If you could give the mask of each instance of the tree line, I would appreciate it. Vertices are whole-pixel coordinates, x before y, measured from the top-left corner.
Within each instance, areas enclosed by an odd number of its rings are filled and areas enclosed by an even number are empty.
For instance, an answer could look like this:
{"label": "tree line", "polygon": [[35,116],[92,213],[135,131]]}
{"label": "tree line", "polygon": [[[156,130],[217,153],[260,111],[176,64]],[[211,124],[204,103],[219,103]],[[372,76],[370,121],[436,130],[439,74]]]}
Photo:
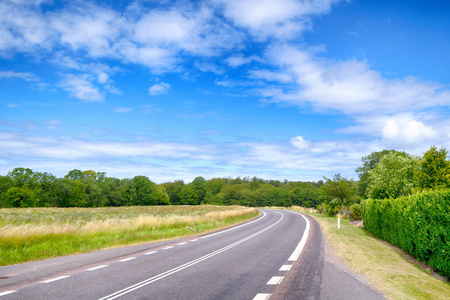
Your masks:
{"label": "tree line", "polygon": [[194,205],[205,204],[228,205],[238,205],[254,207],[269,206],[287,206],[298,205],[308,207],[317,206],[321,200],[319,188],[324,182],[295,182],[272,180],[264,180],[256,177],[234,178],[214,178],[206,181],[203,177],[197,177],[190,183],[186,184],[180,180],[158,184],[154,183],[147,176],[138,176],[122,179],[107,176],[105,172],[73,170],[62,178],[58,178],[49,173],[35,172],[28,168],[20,167],[11,171],[5,176],[0,176],[0,207],[93,207],[116,206],[151,205]]}
{"label": "tree line", "polygon": [[36,172],[27,168],[16,168],[4,176],[0,176],[0,207],[91,207],[147,205],[197,205],[201,204],[238,205],[254,207],[273,206],[285,206],[322,207],[329,213],[335,213],[338,207],[345,205],[349,207],[367,198],[375,199],[396,198],[424,190],[446,188],[450,187],[450,164],[447,160],[447,152],[444,147],[438,150],[434,145],[421,157],[414,156],[395,150],[384,150],[362,157],[362,165],[355,170],[360,180],[347,179],[336,173],[333,177],[315,182],[265,180],[257,177],[215,178],[208,180],[198,177],[188,184],[181,180],[157,184],[145,176],[121,179],[107,176],[105,172],[73,170],[62,178],[58,178],[49,173]]}

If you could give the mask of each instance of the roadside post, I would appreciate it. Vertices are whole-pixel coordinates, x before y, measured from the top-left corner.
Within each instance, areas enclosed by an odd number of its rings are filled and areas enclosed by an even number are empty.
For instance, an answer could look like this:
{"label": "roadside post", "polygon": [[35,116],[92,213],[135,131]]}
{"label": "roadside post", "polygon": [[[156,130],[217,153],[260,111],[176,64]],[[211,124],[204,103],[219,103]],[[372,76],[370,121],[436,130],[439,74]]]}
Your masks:
{"label": "roadside post", "polygon": [[340,214],[338,214],[338,229],[340,229]]}

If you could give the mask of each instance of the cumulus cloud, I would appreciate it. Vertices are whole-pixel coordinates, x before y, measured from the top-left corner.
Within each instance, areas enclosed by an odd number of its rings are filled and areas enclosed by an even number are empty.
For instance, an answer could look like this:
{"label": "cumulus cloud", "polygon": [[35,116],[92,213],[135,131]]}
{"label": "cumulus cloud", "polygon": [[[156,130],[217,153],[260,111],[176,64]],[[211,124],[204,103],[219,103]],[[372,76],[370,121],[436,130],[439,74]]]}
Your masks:
{"label": "cumulus cloud", "polygon": [[291,38],[303,30],[311,28],[310,21],[307,16],[324,14],[329,11],[333,3],[340,2],[338,0],[299,1],[293,0],[216,0],[214,2],[219,3],[223,8],[225,16],[231,20],[238,26],[248,29],[256,38],[264,39],[270,36],[278,38]]}
{"label": "cumulus cloud", "polygon": [[167,83],[161,82],[159,83],[154,85],[150,87],[148,91],[149,93],[149,95],[154,96],[165,94],[171,89],[171,85]]}
{"label": "cumulus cloud", "polygon": [[387,120],[382,130],[382,138],[384,143],[389,147],[397,149],[413,149],[425,145],[431,145],[438,136],[437,131],[431,126],[426,125],[420,121],[415,120],[405,116],[397,116],[399,117],[394,117]]}
{"label": "cumulus cloud", "polygon": [[290,140],[292,146],[297,149],[300,150],[306,149],[309,148],[310,144],[309,142],[305,140],[302,136],[298,136],[293,138]]}
{"label": "cumulus cloud", "polygon": [[450,91],[435,83],[427,82],[420,82],[411,77],[400,79],[385,79],[378,72],[371,70],[365,62],[352,61],[335,62],[318,59],[306,51],[287,45],[278,45],[270,48],[267,52],[268,58],[277,66],[278,70],[270,72],[270,78],[264,73],[255,72],[251,73],[254,78],[269,79],[281,83],[292,76],[296,86],[289,86],[288,91],[273,84],[258,91],[272,102],[287,103],[294,105],[303,106],[307,104],[313,106],[317,111],[332,110],[339,111],[349,114],[386,113],[396,113],[408,111],[415,111],[438,106],[445,106],[449,104]]}
{"label": "cumulus cloud", "polygon": [[70,95],[84,101],[104,101],[104,96],[100,93],[98,88],[93,85],[88,79],[88,76],[82,75],[77,76],[72,74],[68,74],[59,84],[62,88],[70,93]]}

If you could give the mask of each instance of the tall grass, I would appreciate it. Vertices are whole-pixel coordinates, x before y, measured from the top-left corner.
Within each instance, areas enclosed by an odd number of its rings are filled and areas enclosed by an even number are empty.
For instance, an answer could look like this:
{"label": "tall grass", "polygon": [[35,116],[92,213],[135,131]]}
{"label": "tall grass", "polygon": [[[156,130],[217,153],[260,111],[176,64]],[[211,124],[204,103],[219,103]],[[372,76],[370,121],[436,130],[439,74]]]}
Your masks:
{"label": "tall grass", "polygon": [[196,234],[205,232],[220,228],[249,219],[255,215],[254,209],[239,207],[202,206],[170,206],[168,207],[131,207],[109,208],[44,208],[22,209],[0,209],[0,266],[64,255],[87,252],[110,247],[148,242],[189,235],[195,233],[185,227],[196,229]]}

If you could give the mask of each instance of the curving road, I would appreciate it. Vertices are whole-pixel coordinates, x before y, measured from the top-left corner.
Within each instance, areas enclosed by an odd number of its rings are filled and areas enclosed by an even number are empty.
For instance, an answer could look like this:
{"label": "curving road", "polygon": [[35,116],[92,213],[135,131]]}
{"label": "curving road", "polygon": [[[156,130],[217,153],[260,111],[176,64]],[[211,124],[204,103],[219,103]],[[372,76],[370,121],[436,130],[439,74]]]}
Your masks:
{"label": "curving road", "polygon": [[311,218],[291,211],[262,210],[259,218],[232,228],[206,235],[162,242],[65,257],[0,268],[0,299],[209,299],[279,299],[319,299],[321,291],[322,271],[324,265],[322,236],[319,225]]}

